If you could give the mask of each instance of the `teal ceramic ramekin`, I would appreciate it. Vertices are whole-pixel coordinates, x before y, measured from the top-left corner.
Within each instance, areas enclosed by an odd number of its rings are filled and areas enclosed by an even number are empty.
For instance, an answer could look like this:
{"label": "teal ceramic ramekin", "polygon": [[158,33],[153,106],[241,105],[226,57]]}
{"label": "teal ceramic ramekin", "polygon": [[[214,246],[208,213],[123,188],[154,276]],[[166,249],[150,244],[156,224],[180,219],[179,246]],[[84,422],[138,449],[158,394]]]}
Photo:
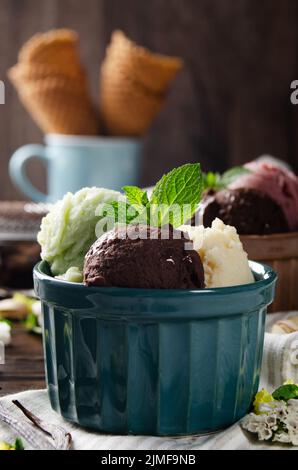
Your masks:
{"label": "teal ceramic ramekin", "polygon": [[164,435],[184,435],[210,432],[224,428],[242,418],[248,411],[258,387],[263,347],[265,318],[267,307],[273,300],[276,280],[276,275],[271,268],[252,262],[251,267],[256,280],[253,284],[224,288],[197,290],[158,290],[88,287],[52,278],[48,264],[42,261],[34,270],[35,291],[42,301],[44,320],[44,344],[48,390],[52,407],[65,418],[82,426],[110,433]]}

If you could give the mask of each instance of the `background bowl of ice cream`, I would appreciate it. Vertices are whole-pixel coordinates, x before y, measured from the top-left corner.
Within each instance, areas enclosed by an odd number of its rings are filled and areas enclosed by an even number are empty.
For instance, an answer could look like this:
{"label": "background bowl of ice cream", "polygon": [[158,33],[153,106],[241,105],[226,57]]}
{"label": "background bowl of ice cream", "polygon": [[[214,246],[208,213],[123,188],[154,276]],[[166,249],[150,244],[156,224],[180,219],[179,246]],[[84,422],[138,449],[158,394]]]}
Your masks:
{"label": "background bowl of ice cream", "polygon": [[44,318],[44,343],[48,390],[52,407],[66,419],[84,426],[106,432],[127,434],[180,435],[209,432],[226,427],[245,415],[258,388],[263,345],[265,318],[267,307],[273,300],[276,276],[272,269],[257,263],[250,263],[256,282],[239,286],[225,288],[184,290],[119,288],[115,287],[89,287],[53,278],[48,263],[43,261],[34,268],[35,289],[42,302]]}
{"label": "background bowl of ice cream", "polygon": [[298,268],[298,232],[285,233],[257,236],[249,235],[240,237],[245,250],[249,255],[251,259],[270,265],[278,274],[278,280],[276,288],[276,295],[270,311],[271,312],[298,310],[298,294],[297,290]]}
{"label": "background bowl of ice cream", "polygon": [[277,160],[270,157],[263,157],[244,166],[250,171],[238,177],[223,189],[207,193],[201,206],[201,215],[204,225],[208,226],[216,216],[226,223],[236,227],[249,258],[272,266],[278,274],[278,279],[276,298],[270,310],[275,311],[281,311],[294,310],[298,308],[298,292],[296,287],[298,275],[298,180],[297,176]]}
{"label": "background bowl of ice cream", "polygon": [[282,166],[278,168],[276,161],[272,160],[267,162],[262,160],[248,164],[248,168],[251,168],[252,172],[234,183],[233,187],[237,188],[245,185],[252,188],[261,189],[273,198],[283,210],[289,229],[287,232],[264,234],[262,236],[250,235],[242,235],[241,240],[251,259],[271,265],[278,274],[278,280],[275,300],[271,309],[273,311],[286,311],[298,309],[297,277],[298,279],[298,179],[294,174]]}

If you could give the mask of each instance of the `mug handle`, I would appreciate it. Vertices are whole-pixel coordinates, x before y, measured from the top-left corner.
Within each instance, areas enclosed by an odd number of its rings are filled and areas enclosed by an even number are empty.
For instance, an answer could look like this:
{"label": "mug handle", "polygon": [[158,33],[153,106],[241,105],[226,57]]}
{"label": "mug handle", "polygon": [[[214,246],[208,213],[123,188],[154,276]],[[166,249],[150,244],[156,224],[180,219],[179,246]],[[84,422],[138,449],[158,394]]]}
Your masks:
{"label": "mug handle", "polygon": [[48,163],[48,158],[46,154],[46,148],[42,145],[33,144],[29,144],[22,147],[15,152],[12,156],[9,163],[9,173],[12,180],[16,186],[20,188],[23,193],[31,199],[36,202],[41,202],[45,203],[49,202],[49,196],[36,189],[33,185],[28,178],[26,172],[26,165],[29,160],[37,158]]}

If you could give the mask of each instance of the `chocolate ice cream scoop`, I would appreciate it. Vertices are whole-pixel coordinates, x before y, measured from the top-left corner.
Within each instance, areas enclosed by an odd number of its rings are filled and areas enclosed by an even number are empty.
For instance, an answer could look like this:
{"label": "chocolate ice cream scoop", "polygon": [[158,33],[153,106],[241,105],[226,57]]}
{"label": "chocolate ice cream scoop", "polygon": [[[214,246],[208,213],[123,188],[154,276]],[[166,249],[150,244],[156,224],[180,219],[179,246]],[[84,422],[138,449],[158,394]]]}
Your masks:
{"label": "chocolate ice cream scoop", "polygon": [[227,188],[217,192],[206,192],[199,209],[203,225],[209,228],[215,218],[221,219],[225,224],[235,226],[239,234],[254,234],[259,235],[288,232],[289,228],[287,221],[282,209],[276,202],[263,192],[259,190],[248,188],[241,188],[233,190]]}
{"label": "chocolate ice cream scoop", "polygon": [[111,286],[136,288],[181,289],[204,288],[204,272],[201,260],[197,252],[192,249],[192,242],[181,232],[170,227],[170,229],[150,227],[146,225],[131,225],[123,227],[118,227],[100,237],[93,245],[85,257],[84,272],[84,283],[88,286]]}

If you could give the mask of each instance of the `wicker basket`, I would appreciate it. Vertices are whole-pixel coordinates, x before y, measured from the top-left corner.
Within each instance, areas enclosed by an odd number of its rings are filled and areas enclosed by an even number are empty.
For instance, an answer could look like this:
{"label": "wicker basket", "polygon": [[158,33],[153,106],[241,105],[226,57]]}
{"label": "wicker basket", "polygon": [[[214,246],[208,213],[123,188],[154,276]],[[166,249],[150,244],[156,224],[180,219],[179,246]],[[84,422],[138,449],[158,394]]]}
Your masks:
{"label": "wicker basket", "polygon": [[274,302],[270,309],[271,312],[295,310],[298,310],[298,232],[283,234],[278,234],[263,236],[241,236],[241,240],[250,259],[262,262],[273,267],[278,274],[278,279],[276,297]]}

